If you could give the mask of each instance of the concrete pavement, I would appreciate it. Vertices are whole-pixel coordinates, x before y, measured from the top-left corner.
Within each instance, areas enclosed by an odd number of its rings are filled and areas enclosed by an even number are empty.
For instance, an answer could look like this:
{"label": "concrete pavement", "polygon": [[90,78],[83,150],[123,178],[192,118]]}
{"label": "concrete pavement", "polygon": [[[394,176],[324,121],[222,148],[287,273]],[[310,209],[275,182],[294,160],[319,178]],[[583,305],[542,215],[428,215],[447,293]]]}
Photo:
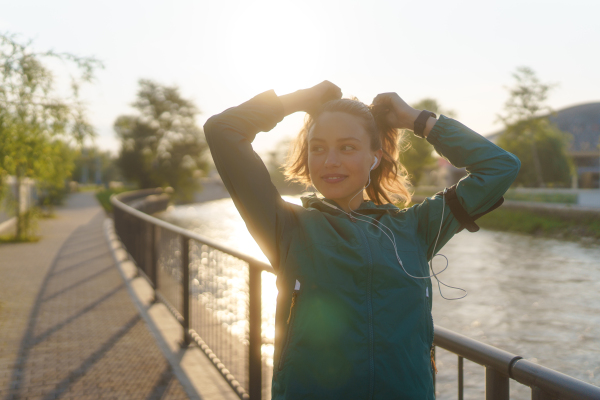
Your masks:
{"label": "concrete pavement", "polygon": [[57,210],[56,218],[40,221],[41,240],[36,243],[0,244],[0,400],[21,399],[54,399],[58,398],[91,399],[109,398],[118,399],[186,399],[190,396],[175,376],[171,366],[157,345],[155,340],[130,298],[125,284],[117,269],[103,232],[104,214],[91,193],[80,193],[69,197],[66,207]]}

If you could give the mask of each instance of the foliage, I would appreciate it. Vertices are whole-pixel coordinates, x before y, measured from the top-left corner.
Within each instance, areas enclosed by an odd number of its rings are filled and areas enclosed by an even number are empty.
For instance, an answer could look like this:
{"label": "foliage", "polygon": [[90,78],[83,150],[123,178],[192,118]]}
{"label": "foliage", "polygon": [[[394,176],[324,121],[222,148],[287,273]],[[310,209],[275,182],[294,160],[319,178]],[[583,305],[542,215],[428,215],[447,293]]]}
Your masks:
{"label": "foliage", "polygon": [[208,167],[203,155],[207,147],[201,129],[197,127],[195,120],[198,110],[192,101],[182,98],[177,86],[164,86],[150,80],[141,79],[139,83],[140,87],[137,95],[137,99],[132,105],[141,114],[136,116],[126,115],[119,116],[114,124],[114,129],[123,142],[118,161],[119,166],[125,179],[135,182],[141,188],[164,187],[169,186],[173,187],[177,196],[183,199],[190,198],[199,185],[198,179]]}
{"label": "foliage", "polygon": [[525,186],[568,186],[574,169],[573,161],[567,152],[570,138],[569,134],[561,131],[549,121],[548,114],[552,111],[545,103],[553,85],[541,83],[533,70],[527,67],[519,67],[513,76],[516,81],[514,85],[509,88],[509,98],[505,104],[505,115],[498,118],[505,124],[505,129],[499,137],[497,142],[499,146],[516,155],[521,160],[521,168],[514,184]]}
{"label": "foliage", "polygon": [[131,190],[131,188],[121,187],[123,188],[118,188],[106,189],[96,192],[96,197],[97,199],[104,209],[106,213],[112,213],[113,209],[112,205],[110,202],[110,198],[113,194],[117,194]]}
{"label": "foliage", "polygon": [[[68,153],[65,142],[72,138],[80,145],[86,137],[93,136],[94,131],[85,114],[85,107],[78,97],[81,84],[92,81],[94,70],[103,65],[95,58],[84,58],[65,53],[57,53],[52,51],[36,52],[32,49],[31,42],[21,43],[17,40],[15,35],[0,34],[0,144],[0,173],[16,176],[18,186],[24,177],[33,178],[41,184],[43,190],[64,185],[64,179],[70,174],[72,159],[64,155]],[[60,60],[70,69],[66,72],[70,75],[70,90],[66,91],[62,88],[56,88],[54,76],[48,64],[52,60]],[[28,228],[18,222],[17,237],[23,235]],[[28,221],[27,217],[22,215],[17,205],[16,214],[19,220]]]}
{"label": "foliage", "polygon": [[277,189],[282,194],[286,194],[290,195],[295,194],[299,194],[305,191],[306,189],[304,185],[297,182],[292,182],[287,180],[283,172],[283,166],[285,163],[292,139],[290,138],[285,138],[278,143],[275,149],[268,153],[268,159],[266,163],[272,182]]}
{"label": "foliage", "polygon": [[[401,151],[399,160],[406,168],[409,174],[410,179],[413,186],[418,185],[425,170],[435,165],[436,158],[433,155],[433,146],[426,141],[418,137],[411,132],[406,132],[401,136],[406,139],[401,145]],[[450,117],[454,117],[455,113],[450,110],[444,110],[436,99],[426,98],[412,105],[414,109],[432,111],[438,115],[443,114]]]}
{"label": "foliage", "polygon": [[77,151],[73,149],[62,140],[54,140],[46,145],[46,151],[48,159],[46,160],[47,168],[44,173],[38,175],[39,202],[41,206],[48,207],[62,203],[68,192],[68,188],[64,182],[70,177],[74,167],[74,159]]}

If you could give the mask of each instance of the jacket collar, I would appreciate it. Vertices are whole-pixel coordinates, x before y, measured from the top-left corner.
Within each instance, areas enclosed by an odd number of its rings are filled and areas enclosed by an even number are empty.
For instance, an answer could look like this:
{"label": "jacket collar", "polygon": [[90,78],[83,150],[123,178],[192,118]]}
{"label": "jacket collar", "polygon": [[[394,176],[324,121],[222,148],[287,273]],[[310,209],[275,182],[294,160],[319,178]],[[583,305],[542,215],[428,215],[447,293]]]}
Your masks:
{"label": "jacket collar", "polygon": [[[341,209],[340,205],[334,201],[329,199],[318,197],[315,193],[301,197],[302,204],[305,209],[313,208],[323,212],[328,212],[332,214],[343,213],[322,203],[326,202]],[[398,214],[401,210],[391,203],[380,205],[376,205],[371,201],[363,201],[356,211],[362,214],[383,214],[387,213],[392,214]]]}

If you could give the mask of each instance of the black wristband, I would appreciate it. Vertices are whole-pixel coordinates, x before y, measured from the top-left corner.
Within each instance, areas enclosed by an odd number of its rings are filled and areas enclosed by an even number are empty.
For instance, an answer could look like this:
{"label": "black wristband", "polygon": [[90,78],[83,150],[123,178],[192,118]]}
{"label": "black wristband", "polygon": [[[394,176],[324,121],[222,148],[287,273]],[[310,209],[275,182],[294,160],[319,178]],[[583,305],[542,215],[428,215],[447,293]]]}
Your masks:
{"label": "black wristband", "polygon": [[415,121],[414,124],[414,128],[413,130],[414,134],[422,138],[424,138],[424,130],[426,126],[426,122],[430,116],[431,117],[436,118],[436,114],[432,112],[423,109]]}

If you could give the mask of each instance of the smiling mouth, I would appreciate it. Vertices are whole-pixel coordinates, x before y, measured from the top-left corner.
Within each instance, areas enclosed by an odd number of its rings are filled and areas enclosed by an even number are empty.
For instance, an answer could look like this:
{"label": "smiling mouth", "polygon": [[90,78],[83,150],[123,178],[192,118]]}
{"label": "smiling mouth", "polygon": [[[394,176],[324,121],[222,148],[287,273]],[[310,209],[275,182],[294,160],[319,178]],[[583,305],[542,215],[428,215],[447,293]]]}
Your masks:
{"label": "smiling mouth", "polygon": [[326,182],[329,183],[337,183],[342,181],[348,176],[342,175],[326,175],[321,178],[321,179]]}

